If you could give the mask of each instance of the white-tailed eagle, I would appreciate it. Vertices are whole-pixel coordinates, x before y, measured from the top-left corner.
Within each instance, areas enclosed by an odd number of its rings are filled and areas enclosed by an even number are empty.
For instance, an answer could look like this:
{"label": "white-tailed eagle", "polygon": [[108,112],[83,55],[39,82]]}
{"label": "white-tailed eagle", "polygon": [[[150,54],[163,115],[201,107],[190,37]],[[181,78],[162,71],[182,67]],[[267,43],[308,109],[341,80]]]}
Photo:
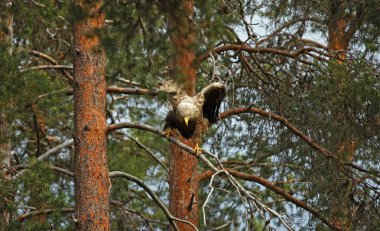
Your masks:
{"label": "white-tailed eagle", "polygon": [[216,82],[209,85],[200,92],[194,96],[189,96],[180,88],[171,81],[161,85],[161,89],[174,94],[171,100],[171,107],[166,117],[164,129],[167,135],[170,136],[171,129],[177,129],[185,139],[191,138],[199,131],[202,133],[204,129],[200,128],[207,122],[206,126],[216,123],[219,117],[219,109],[222,101],[226,94],[226,87],[224,84]]}

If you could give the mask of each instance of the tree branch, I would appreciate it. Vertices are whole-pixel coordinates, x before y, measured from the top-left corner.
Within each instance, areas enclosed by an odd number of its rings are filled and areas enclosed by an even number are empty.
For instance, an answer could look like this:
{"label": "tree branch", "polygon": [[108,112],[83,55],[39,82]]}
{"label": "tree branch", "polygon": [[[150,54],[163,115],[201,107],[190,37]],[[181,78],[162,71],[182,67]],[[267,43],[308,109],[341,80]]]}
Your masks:
{"label": "tree branch", "polygon": [[[188,146],[181,142],[177,139],[173,137],[169,137],[169,141],[175,144],[182,149],[193,155],[197,156],[201,160],[214,172],[221,172],[225,174],[227,178],[234,186],[239,193],[239,195],[241,194],[249,200],[256,204],[258,204],[261,208],[277,217],[280,221],[287,229],[292,230],[279,213],[278,213],[262,203],[258,197],[244,188],[233,176],[223,169],[223,167],[220,161],[217,156],[207,151],[203,150],[203,153],[213,157],[217,161],[219,166],[220,166],[221,170],[220,170],[203,155],[201,153],[197,153],[194,149]],[[166,134],[162,131],[156,128],[143,124],[127,122],[123,122],[125,123],[113,124],[108,126],[108,132],[109,132],[124,128],[131,128],[143,130],[151,132],[159,135],[166,138]]]}
{"label": "tree branch", "polygon": [[40,66],[36,66],[25,68],[20,70],[21,73],[31,70],[43,70],[50,69],[67,70],[71,70],[74,68],[70,65],[38,65]]}
{"label": "tree branch", "polygon": [[107,93],[117,93],[128,94],[145,95],[157,95],[159,91],[149,89],[145,88],[130,88],[112,87],[108,87],[107,89]]}
{"label": "tree branch", "polygon": [[[32,50],[28,48],[28,53],[35,56],[39,57],[45,60],[54,65],[59,65],[59,63],[54,59],[48,55],[38,51]],[[73,79],[69,72],[68,72],[64,69],[59,69],[59,70],[66,79],[66,82],[70,85],[72,85]]]}
{"label": "tree branch", "polygon": [[[198,56],[194,62],[194,65],[198,65],[203,61],[210,57],[212,55],[224,52],[225,51],[243,51],[251,53],[267,53],[280,55],[291,58],[296,58],[302,54],[306,54],[313,51],[319,53],[318,49],[312,47],[308,47],[302,48],[298,50],[293,51],[277,49],[276,48],[258,47],[250,47],[249,45],[243,44],[228,44],[230,45],[225,45],[215,48],[204,53]],[[328,56],[330,55],[326,54],[324,55]]]}
{"label": "tree branch", "polygon": [[266,41],[267,41],[273,37],[277,34],[284,29],[289,27],[299,22],[312,21],[321,23],[319,22],[321,22],[318,18],[312,17],[305,17],[301,18],[297,18],[289,21],[276,29],[270,34],[264,38],[258,41],[257,44],[261,44]]}
{"label": "tree branch", "polygon": [[[37,158],[36,157],[36,162],[42,161],[47,158],[52,154],[59,150],[68,146],[72,144],[73,143],[73,139],[70,139],[61,144],[54,147],[41,155]],[[19,172],[11,178],[14,180],[18,178],[23,174],[24,174],[25,170]]]}
{"label": "tree branch", "polygon": [[[267,117],[270,119],[274,119],[282,124],[286,127],[302,140],[306,142],[310,146],[314,149],[328,158],[331,158],[339,162],[341,160],[337,156],[330,151],[315,142],[309,137],[303,133],[286,119],[280,115],[270,112],[265,111],[261,109],[252,107],[247,107],[245,108],[237,108],[226,111],[220,114],[220,118],[223,119],[230,116],[234,115],[238,115],[244,113],[252,113]],[[351,167],[363,172],[367,173],[371,173],[371,171],[365,169],[350,162],[340,163],[346,166]]]}
{"label": "tree branch", "polygon": [[[336,227],[336,225],[331,222],[325,217],[321,214],[321,212],[308,205],[308,204],[294,197],[288,193],[283,189],[273,184],[269,181],[265,179],[252,174],[248,174],[242,173],[233,169],[227,168],[224,169],[229,172],[232,175],[238,178],[243,180],[256,182],[274,192],[280,195],[287,200],[291,202],[297,206],[302,208],[309,212],[319,219],[328,226],[336,230],[338,230],[341,228]],[[210,177],[214,176],[214,172],[213,172],[209,170],[200,175],[200,180],[205,180]]]}
{"label": "tree branch", "polygon": [[190,225],[196,230],[198,230],[195,225],[185,220],[180,219],[173,216],[164,204],[158,197],[144,182],[137,178],[133,176],[123,172],[117,171],[112,171],[114,172],[110,172],[110,178],[119,177],[125,178],[137,184],[146,191],[149,195],[157,204],[165,214],[171,224],[174,228],[175,230],[179,230],[175,222],[173,221],[177,221],[185,223]]}
{"label": "tree branch", "polygon": [[150,149],[136,139],[131,136],[128,135],[128,138],[135,142],[138,146],[144,150],[158,162],[164,169],[168,174],[169,171],[166,165],[157,157],[156,156]]}
{"label": "tree branch", "polygon": [[56,212],[63,213],[71,213],[75,212],[75,209],[73,208],[56,208],[54,209],[47,209],[35,211],[28,213],[22,215],[17,218],[18,221],[23,221],[32,217],[35,216],[49,214]]}
{"label": "tree branch", "polygon": [[[73,177],[74,175],[75,174],[71,171],[67,169],[60,167],[52,165],[45,165],[49,168],[57,172],[65,174],[65,175]],[[32,167],[32,165],[14,165],[16,166],[12,166],[12,170],[18,171],[19,170],[26,169]]]}
{"label": "tree branch", "polygon": [[239,108],[231,109],[220,114],[220,118],[223,119],[233,115],[238,115],[244,113],[252,113],[267,117],[271,119],[273,119],[281,123],[285,126],[296,135],[316,150],[324,155],[329,158],[334,158],[332,159],[338,160],[338,157],[323,147],[314,142],[311,138],[307,136],[303,133],[297,128],[295,126],[288,122],[288,120],[281,116],[277,114],[270,112],[265,111],[261,109],[252,107],[248,107],[244,108]]}

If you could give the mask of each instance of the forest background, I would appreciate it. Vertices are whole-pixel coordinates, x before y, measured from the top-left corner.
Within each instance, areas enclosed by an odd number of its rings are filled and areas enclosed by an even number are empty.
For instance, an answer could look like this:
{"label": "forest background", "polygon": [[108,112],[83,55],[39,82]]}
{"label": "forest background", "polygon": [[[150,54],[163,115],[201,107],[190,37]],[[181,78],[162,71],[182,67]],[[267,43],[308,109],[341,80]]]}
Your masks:
{"label": "forest background", "polygon": [[[380,2],[376,0],[324,0],[302,1],[265,0],[159,1],[152,0],[110,1],[16,1],[1,0],[0,6],[0,158],[2,165],[0,192],[0,230],[89,230],[93,227],[106,230],[205,230],[271,230],[374,230],[380,226],[380,160],[379,156],[380,106],[379,58],[380,30]],[[213,82],[222,82],[229,88],[221,107],[220,121],[202,136],[203,155],[197,157],[193,150],[195,142],[178,136],[167,139],[162,131],[164,118],[168,110],[168,94],[157,89],[158,83],[169,78],[183,84],[190,95]]]}

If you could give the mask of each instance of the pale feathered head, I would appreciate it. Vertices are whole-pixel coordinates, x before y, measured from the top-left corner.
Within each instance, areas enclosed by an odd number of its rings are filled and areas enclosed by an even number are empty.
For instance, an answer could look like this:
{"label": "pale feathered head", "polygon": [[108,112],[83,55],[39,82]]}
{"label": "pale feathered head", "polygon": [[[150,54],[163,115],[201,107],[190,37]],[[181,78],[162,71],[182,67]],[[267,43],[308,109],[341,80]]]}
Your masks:
{"label": "pale feathered head", "polygon": [[188,122],[191,121],[195,121],[199,119],[201,115],[201,112],[199,107],[197,107],[195,103],[193,98],[189,97],[188,98],[181,101],[178,105],[176,109],[176,115],[180,121],[184,121],[187,126],[188,124]]}

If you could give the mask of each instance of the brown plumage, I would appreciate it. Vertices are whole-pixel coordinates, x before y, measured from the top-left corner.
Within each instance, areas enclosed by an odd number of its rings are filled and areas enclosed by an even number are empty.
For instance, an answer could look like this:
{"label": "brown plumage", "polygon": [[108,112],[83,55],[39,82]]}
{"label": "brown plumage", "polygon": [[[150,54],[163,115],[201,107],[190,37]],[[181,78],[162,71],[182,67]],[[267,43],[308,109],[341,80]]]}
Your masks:
{"label": "brown plumage", "polygon": [[174,94],[171,101],[172,107],[169,111],[166,117],[164,130],[176,128],[184,138],[190,138],[199,131],[201,132],[206,120],[207,120],[209,124],[213,124],[217,122],[221,103],[226,93],[226,86],[221,83],[211,83],[195,96],[189,96],[182,90],[172,84],[167,84],[163,89]]}

